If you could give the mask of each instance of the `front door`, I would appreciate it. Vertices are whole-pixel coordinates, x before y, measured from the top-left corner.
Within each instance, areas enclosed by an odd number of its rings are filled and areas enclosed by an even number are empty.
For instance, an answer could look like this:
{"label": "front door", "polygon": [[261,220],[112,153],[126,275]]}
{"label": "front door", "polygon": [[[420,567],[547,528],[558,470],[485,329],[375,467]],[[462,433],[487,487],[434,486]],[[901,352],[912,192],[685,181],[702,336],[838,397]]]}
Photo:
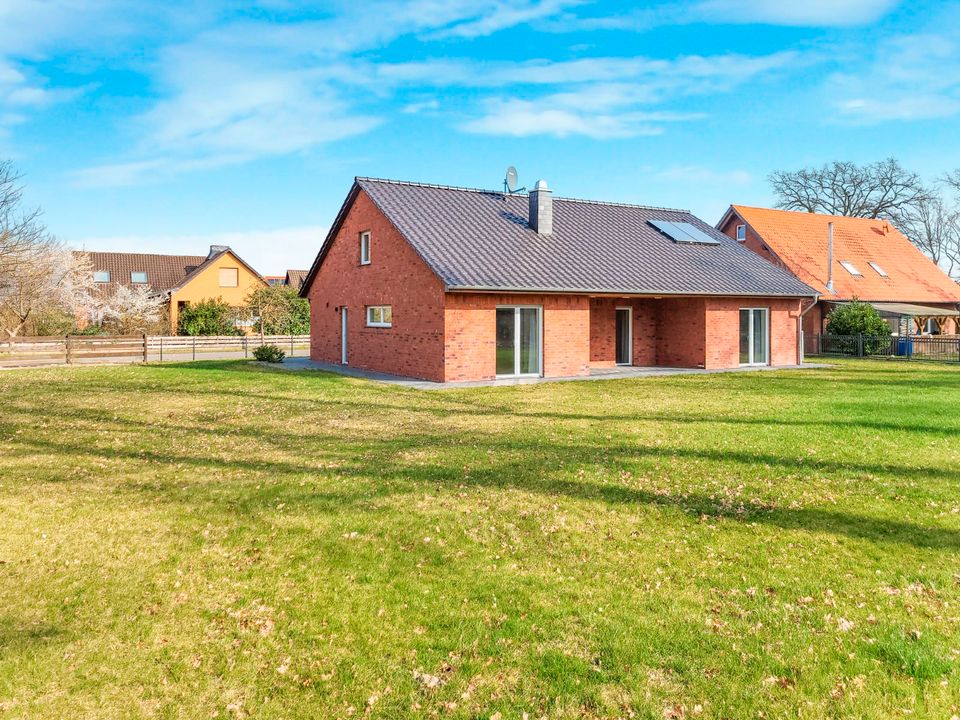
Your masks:
{"label": "front door", "polygon": [[496,373],[497,377],[539,376],[542,370],[541,361],[542,350],[541,343],[541,309],[537,307],[508,306],[496,308]]}
{"label": "front door", "polygon": [[346,306],[341,308],[341,364],[345,365],[348,364],[348,310]]}
{"label": "front door", "polygon": [[616,365],[632,365],[632,313],[630,308],[616,308]]}

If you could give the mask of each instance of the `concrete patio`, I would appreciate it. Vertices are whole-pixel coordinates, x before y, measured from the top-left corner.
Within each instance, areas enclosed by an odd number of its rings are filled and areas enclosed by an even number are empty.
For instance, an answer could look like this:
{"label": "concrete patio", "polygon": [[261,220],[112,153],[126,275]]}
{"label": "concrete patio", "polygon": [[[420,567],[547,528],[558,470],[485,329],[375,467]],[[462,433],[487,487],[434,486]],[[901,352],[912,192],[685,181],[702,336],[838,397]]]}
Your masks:
{"label": "concrete patio", "polygon": [[429,390],[527,385],[556,382],[609,380],[684,375],[702,375],[707,374],[820,369],[830,366],[822,363],[784,366],[754,366],[729,369],[710,370],[695,368],[639,367],[594,368],[588,376],[506,378],[494,380],[440,383],[370,371],[344,365],[314,361],[307,358],[288,358],[281,364],[273,367],[289,371],[315,370],[411,388]]}

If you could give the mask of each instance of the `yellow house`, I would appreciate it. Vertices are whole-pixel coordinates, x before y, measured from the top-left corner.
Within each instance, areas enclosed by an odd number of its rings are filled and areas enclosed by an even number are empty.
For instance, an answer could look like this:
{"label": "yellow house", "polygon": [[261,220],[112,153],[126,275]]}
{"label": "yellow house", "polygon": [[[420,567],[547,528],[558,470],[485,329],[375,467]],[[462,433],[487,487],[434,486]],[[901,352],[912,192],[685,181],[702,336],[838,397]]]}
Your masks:
{"label": "yellow house", "polygon": [[101,293],[108,296],[118,285],[137,286],[148,286],[158,294],[164,295],[169,300],[169,332],[176,335],[181,310],[186,305],[208,299],[219,299],[234,307],[242,307],[251,290],[267,286],[266,280],[227,246],[211,246],[207,256],[188,256],[109,252],[85,252],[93,266],[94,281]]}
{"label": "yellow house", "polygon": [[176,335],[181,308],[191,303],[209,299],[219,299],[234,307],[242,306],[250,292],[259,287],[264,287],[268,284],[259,274],[228,247],[222,246],[213,246],[206,260],[189,273],[179,285],[169,290],[169,310],[171,333]]}

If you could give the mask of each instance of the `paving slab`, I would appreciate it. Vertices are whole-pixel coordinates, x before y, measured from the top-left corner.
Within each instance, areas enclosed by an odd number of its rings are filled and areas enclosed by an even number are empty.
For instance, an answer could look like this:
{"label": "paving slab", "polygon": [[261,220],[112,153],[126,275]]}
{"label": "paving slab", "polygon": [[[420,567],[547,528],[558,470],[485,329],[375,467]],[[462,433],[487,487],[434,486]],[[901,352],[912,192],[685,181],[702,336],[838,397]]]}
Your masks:
{"label": "paving slab", "polygon": [[827,368],[828,364],[816,363],[782,366],[757,366],[711,370],[695,368],[638,367],[595,368],[586,376],[504,378],[492,380],[449,382],[441,383],[371,371],[344,365],[315,361],[308,358],[289,358],[275,367],[284,370],[293,371],[316,370],[388,384],[411,388],[429,390],[527,385],[555,382],[587,381],[644,378],[667,376],[751,372],[763,372],[787,370],[809,370]]}

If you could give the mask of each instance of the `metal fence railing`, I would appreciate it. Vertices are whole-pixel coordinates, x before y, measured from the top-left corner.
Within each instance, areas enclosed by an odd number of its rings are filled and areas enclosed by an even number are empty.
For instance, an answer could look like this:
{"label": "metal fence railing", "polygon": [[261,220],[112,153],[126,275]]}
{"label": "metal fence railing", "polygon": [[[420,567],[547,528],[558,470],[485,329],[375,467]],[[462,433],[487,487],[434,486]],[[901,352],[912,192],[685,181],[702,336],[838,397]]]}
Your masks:
{"label": "metal fence railing", "polygon": [[886,358],[919,361],[960,362],[960,336],[880,336],[815,334],[804,336],[804,358],[831,357]]}
{"label": "metal fence railing", "polygon": [[66,335],[63,336],[0,338],[0,367],[34,366],[38,365],[186,361],[202,359],[224,359],[250,357],[254,348],[261,344],[274,345],[284,350],[288,357],[309,356],[309,335],[269,335],[262,338],[258,335],[248,336],[88,336]]}

